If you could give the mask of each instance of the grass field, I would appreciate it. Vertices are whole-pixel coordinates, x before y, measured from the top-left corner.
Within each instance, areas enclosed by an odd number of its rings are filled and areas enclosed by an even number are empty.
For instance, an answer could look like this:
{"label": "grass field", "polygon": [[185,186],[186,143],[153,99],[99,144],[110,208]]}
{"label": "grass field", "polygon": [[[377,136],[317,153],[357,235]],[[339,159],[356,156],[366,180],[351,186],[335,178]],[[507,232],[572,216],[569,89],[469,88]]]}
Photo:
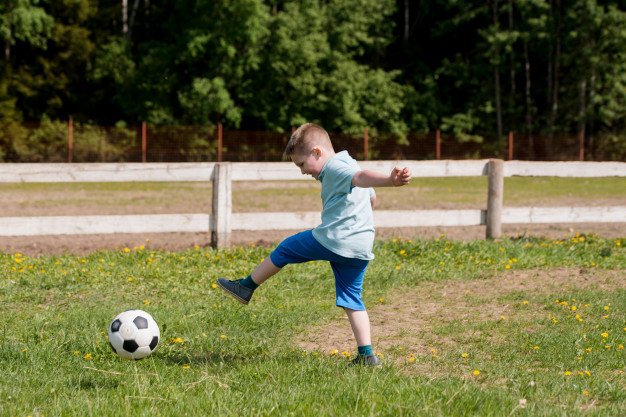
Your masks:
{"label": "grass field", "polygon": [[[308,332],[323,332],[338,321],[330,269],[319,262],[288,267],[259,290],[250,306],[243,306],[226,297],[213,284],[218,276],[241,277],[269,253],[267,248],[246,247],[220,251],[199,248],[176,253],[154,251],[141,247],[94,253],[85,257],[67,255],[32,258],[15,253],[0,255],[0,394],[0,416],[56,415],[133,416],[138,415],[293,416],[466,416],[559,416],[626,416],[626,365],[623,347],[626,335],[626,240],[577,235],[563,240],[522,239],[497,242],[457,242],[441,239],[408,241],[399,239],[376,243],[376,257],[367,273],[364,296],[373,319],[384,312],[389,321],[415,322],[413,332],[402,330],[392,336],[374,336],[386,364],[380,369],[346,368],[351,351],[330,349],[302,350],[299,342]],[[110,351],[105,331],[114,315],[130,307],[148,310],[161,326],[162,342],[152,357],[136,362],[121,360]],[[413,316],[400,307],[427,301],[443,305],[445,314]],[[440,298],[411,297],[434,286],[446,289]],[[535,276],[536,287],[525,287],[525,277]],[[484,314],[489,306],[500,306],[502,313]],[[517,285],[505,291],[500,284],[513,280]],[[479,294],[468,289],[481,288]]]}
{"label": "grass field", "polygon": [[[4,202],[0,210],[0,216],[97,214],[181,213],[205,213],[211,211],[211,185],[207,183],[188,183],[130,183],[0,184],[0,200]],[[601,178],[511,177],[505,179],[504,205],[509,206],[577,206],[626,205],[626,178]],[[469,208],[478,209],[486,207],[487,177],[461,177],[457,178],[415,178],[407,188],[378,188],[378,209],[436,209]],[[319,182],[309,180],[303,181],[235,182],[233,186],[233,208],[235,212],[321,210]]]}

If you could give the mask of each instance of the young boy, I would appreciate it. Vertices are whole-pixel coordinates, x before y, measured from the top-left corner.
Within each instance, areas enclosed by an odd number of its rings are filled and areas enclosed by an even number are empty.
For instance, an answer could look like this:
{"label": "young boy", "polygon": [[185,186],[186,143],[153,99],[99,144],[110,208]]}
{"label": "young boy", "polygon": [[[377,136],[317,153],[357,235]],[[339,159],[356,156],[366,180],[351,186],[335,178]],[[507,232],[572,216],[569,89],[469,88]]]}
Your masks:
{"label": "young boy", "polygon": [[374,199],[370,200],[370,187],[407,185],[412,177],[408,169],[395,168],[387,175],[360,169],[356,161],[345,151],[335,153],[329,135],[322,127],[308,123],[299,127],[292,135],[284,153],[301,169],[302,174],[312,176],[323,184],[321,194],[323,204],[322,223],[314,229],[301,232],[286,239],[244,279],[231,281],[223,278],[218,278],[218,284],[225,292],[244,304],[248,304],[256,288],[288,264],[319,260],[329,261],[335,277],[336,305],[346,311],[357,343],[358,355],[350,364],[380,366],[380,360],[372,350],[369,317],[361,297],[363,278],[369,261],[374,258],[372,251],[374,232],[372,209]]}

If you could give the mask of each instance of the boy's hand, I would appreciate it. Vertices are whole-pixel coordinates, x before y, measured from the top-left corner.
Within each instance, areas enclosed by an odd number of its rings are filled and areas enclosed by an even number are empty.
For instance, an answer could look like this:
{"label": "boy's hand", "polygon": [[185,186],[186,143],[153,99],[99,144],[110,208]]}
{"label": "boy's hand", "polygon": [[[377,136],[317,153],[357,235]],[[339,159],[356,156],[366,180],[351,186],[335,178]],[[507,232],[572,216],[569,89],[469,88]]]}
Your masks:
{"label": "boy's hand", "polygon": [[406,185],[410,182],[411,174],[408,168],[406,167],[402,169],[395,167],[392,171],[390,175],[391,183],[395,186],[401,186]]}

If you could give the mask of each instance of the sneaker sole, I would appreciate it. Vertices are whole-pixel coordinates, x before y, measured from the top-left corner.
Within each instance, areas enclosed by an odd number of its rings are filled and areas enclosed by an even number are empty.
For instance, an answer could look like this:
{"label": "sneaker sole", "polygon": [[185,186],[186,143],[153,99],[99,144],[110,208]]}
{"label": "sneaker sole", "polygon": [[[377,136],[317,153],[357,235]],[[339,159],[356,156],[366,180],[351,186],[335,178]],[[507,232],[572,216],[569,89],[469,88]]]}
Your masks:
{"label": "sneaker sole", "polygon": [[231,292],[226,288],[219,282],[218,281],[218,285],[225,293],[229,295],[242,304],[246,305],[250,304],[248,303],[250,302],[243,299],[235,294]]}

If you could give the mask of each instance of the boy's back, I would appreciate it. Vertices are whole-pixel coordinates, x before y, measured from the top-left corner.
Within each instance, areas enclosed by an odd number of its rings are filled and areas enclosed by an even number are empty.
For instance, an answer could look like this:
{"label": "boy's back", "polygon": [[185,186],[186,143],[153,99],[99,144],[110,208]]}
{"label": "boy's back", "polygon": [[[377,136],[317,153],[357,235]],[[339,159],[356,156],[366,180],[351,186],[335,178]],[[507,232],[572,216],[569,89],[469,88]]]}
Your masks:
{"label": "boy's back", "polygon": [[344,257],[370,260],[374,258],[372,251],[374,236],[374,228],[369,189],[352,186],[352,179],[355,173],[361,170],[358,164],[345,150],[334,155],[324,166],[318,178],[322,185],[321,195],[323,204],[322,219],[322,224],[313,230],[313,235],[320,244],[335,253]]}

